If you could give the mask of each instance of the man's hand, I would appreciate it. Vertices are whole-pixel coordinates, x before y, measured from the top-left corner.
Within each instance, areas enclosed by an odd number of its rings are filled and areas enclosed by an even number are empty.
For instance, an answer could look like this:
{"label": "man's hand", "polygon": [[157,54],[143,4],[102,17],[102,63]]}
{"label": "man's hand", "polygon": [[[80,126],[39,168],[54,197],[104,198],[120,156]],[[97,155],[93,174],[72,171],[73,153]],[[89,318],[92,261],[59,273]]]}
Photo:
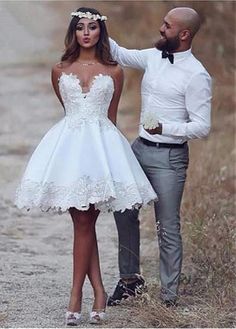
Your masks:
{"label": "man's hand", "polygon": [[163,124],[159,123],[158,127],[157,127],[153,129],[146,129],[144,128],[148,133],[152,135],[159,134],[161,135],[162,133],[162,125]]}

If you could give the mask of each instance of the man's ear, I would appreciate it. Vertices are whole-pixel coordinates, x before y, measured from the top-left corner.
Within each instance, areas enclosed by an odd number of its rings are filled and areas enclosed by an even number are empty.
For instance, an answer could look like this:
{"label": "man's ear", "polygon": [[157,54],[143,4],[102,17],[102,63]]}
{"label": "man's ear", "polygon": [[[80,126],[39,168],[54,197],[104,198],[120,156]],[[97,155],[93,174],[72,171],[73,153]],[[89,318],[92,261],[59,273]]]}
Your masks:
{"label": "man's ear", "polygon": [[179,33],[179,37],[181,41],[185,41],[191,37],[191,33],[190,30],[186,30],[188,29],[184,30]]}

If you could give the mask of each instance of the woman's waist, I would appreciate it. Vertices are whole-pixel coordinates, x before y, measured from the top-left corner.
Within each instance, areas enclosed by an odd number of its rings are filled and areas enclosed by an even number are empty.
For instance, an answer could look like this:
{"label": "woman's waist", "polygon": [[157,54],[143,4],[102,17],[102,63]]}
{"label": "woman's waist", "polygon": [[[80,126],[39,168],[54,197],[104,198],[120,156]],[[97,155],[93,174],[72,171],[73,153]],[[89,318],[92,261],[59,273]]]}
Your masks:
{"label": "woman's waist", "polygon": [[112,123],[108,117],[103,115],[97,116],[90,116],[72,115],[65,115],[65,117],[64,118],[69,127],[74,128],[75,128],[87,125],[93,125],[103,127],[115,128],[114,124]]}
{"label": "woman's waist", "polygon": [[92,119],[93,120],[108,119],[108,115],[107,111],[92,111],[88,110],[86,111],[79,111],[69,110],[65,109],[65,117],[72,119],[79,119],[88,120]]}

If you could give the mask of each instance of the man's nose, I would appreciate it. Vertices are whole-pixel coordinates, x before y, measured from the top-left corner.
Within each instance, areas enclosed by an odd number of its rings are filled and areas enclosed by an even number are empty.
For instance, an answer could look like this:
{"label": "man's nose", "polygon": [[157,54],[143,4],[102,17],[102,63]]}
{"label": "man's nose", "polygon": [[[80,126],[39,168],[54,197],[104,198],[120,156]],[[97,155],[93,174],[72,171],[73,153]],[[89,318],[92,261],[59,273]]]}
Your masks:
{"label": "man's nose", "polygon": [[164,30],[164,24],[162,25],[161,26],[159,30],[160,33],[164,33],[165,28]]}

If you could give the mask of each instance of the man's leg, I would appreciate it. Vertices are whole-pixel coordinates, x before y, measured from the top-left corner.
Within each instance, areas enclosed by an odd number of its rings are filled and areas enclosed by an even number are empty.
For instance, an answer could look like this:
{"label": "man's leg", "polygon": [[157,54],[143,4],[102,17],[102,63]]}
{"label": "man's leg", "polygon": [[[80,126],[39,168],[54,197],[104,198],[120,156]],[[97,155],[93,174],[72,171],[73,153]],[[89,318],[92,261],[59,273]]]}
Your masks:
{"label": "man's leg", "polygon": [[176,301],[178,294],[178,290],[182,264],[182,241],[180,227],[180,209],[186,176],[186,172],[188,165],[188,147],[186,144],[186,147],[178,149],[169,149],[169,161],[170,169],[161,171],[154,183],[158,192],[159,201],[155,206],[157,229],[160,252],[160,268],[161,290],[161,297],[163,301],[170,305]]}
{"label": "man's leg", "polygon": [[123,212],[115,212],[114,215],[117,227],[118,233],[118,239],[119,243],[118,250],[118,257],[120,277],[121,278],[118,283],[112,296],[109,298],[108,303],[109,306],[114,306],[120,303],[122,299],[126,299],[130,296],[135,296],[136,294],[140,294],[146,289],[146,285],[145,281],[140,274],[140,228],[139,230],[140,223],[138,218],[139,212],[137,209],[127,210]]}
{"label": "man's leg", "polygon": [[138,217],[139,211],[135,209],[133,210],[128,210],[128,209],[124,212],[115,212],[114,215],[117,227],[118,233],[118,240],[119,244],[118,249],[118,255],[120,278],[126,279],[131,278],[135,278],[136,274],[140,274],[140,266],[139,262],[140,252],[140,240],[139,221]]}
{"label": "man's leg", "polygon": [[119,304],[124,299],[126,299],[131,296],[135,296],[142,293],[146,289],[146,285],[145,281],[140,274],[140,239],[139,222],[138,217],[139,211],[135,209],[133,210],[127,210],[123,213],[119,212],[115,212],[114,215],[117,227],[118,233],[118,237],[119,243],[118,252],[120,279],[114,291],[112,296],[110,296],[108,302],[108,306],[115,306]]}
{"label": "man's leg", "polygon": [[175,303],[177,296],[182,263],[182,241],[180,231],[180,207],[184,186],[186,175],[186,171],[188,164],[188,148],[187,143],[184,148],[161,148],[144,145],[141,140],[136,145],[136,155],[159,198],[155,206],[156,219],[159,245],[160,249],[160,268],[161,290],[161,299],[166,302]]}
{"label": "man's leg", "polygon": [[184,181],[179,180],[174,173],[170,173],[164,176],[160,173],[159,177],[155,182],[158,186],[158,193],[159,201],[155,204],[156,221],[160,255],[159,268],[160,266],[161,292],[161,299],[164,301],[169,301],[175,303],[178,293],[178,289],[182,263],[182,242],[180,230],[180,220],[179,211],[184,185]]}

